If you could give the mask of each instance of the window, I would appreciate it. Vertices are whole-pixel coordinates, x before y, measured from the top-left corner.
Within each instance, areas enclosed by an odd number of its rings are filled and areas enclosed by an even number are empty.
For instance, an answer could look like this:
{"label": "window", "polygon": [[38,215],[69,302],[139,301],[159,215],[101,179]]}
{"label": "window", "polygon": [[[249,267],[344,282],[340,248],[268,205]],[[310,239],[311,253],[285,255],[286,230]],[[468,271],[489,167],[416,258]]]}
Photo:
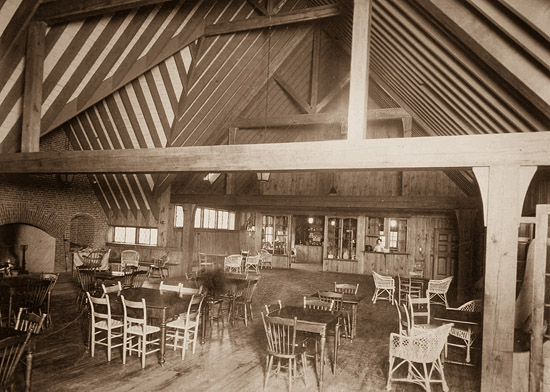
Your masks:
{"label": "window", "polygon": [[195,212],[194,227],[197,228],[215,229],[226,230],[235,230],[235,212],[223,210],[208,208],[197,207]]}
{"label": "window", "polygon": [[379,237],[382,241],[382,246],[386,249],[397,252],[406,252],[407,244],[407,219],[376,217],[367,217],[367,231],[365,241],[366,246],[370,246],[372,250],[376,244],[376,241]]}
{"label": "window", "polygon": [[329,259],[334,259],[355,260],[356,256],[357,218],[345,218],[329,217],[328,220],[327,245],[327,253],[326,257]]}
{"label": "window", "polygon": [[114,243],[135,244],[157,246],[158,228],[148,228],[130,227],[126,227],[116,226],[114,232]]}
{"label": "window", "polygon": [[174,227],[177,228],[183,228],[184,220],[184,213],[183,206],[181,205],[177,205],[175,206],[174,223]]}
{"label": "window", "polygon": [[288,216],[278,216],[264,215],[262,218],[262,249],[266,249],[269,252],[276,255],[288,255]]}

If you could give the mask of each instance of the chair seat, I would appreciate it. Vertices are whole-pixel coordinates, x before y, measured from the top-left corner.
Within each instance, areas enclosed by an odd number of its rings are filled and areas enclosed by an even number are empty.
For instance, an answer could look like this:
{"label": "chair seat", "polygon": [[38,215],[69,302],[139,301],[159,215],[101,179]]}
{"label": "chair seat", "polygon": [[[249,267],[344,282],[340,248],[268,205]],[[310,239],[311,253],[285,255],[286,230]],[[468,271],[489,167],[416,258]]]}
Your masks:
{"label": "chair seat", "polygon": [[[127,329],[127,333],[134,334],[142,335],[143,333],[143,326],[139,326],[135,325],[137,326],[132,326],[128,328]],[[150,325],[146,325],[145,328],[145,334],[150,334],[155,333],[160,331],[160,327]]]}
{"label": "chair seat", "polygon": [[190,328],[194,327],[197,324],[195,320],[190,320],[188,324],[186,324],[186,322],[185,318],[179,318],[177,319],[172,321],[166,324],[168,328],[177,328],[181,329]]}
{"label": "chair seat", "polygon": [[[123,327],[123,322],[119,320],[113,319],[111,319],[111,329],[119,328]],[[95,327],[98,328],[107,330],[108,328],[107,320],[102,320],[95,323]]]}

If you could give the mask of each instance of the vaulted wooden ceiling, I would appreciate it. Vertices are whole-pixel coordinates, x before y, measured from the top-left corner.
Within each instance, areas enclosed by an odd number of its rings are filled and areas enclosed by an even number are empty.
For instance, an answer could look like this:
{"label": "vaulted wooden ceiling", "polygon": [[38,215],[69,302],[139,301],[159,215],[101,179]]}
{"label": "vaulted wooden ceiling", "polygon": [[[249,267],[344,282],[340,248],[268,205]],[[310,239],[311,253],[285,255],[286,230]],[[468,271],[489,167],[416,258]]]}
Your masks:
{"label": "vaulted wooden ceiling", "polygon": [[[228,129],[240,119],[339,112],[347,110],[353,2],[330,0],[136,1],[70,1],[0,0],[0,152],[14,152],[20,149],[27,27],[34,20],[46,21],[41,116],[41,135],[63,128],[75,150],[137,149],[154,147],[306,141],[342,138],[342,123],[232,132]],[[413,116],[412,136],[550,131],[550,5],[543,0],[479,0],[457,1],[450,0],[388,1],[374,0],[371,29],[370,70],[370,97],[380,107],[403,107]],[[176,175],[120,174],[91,175],[91,180],[105,209],[118,214],[158,213],[156,196],[171,185],[183,192],[204,184],[201,173]],[[281,15],[302,14],[309,8],[318,20],[224,33],[228,22],[258,20],[257,26],[271,21],[265,15],[272,5],[272,20]],[[469,196],[477,187],[470,171],[447,173]],[[252,173],[235,174],[236,193],[245,193],[256,184]],[[223,192],[225,176],[220,176],[208,192]],[[95,10],[91,3],[104,5]]]}

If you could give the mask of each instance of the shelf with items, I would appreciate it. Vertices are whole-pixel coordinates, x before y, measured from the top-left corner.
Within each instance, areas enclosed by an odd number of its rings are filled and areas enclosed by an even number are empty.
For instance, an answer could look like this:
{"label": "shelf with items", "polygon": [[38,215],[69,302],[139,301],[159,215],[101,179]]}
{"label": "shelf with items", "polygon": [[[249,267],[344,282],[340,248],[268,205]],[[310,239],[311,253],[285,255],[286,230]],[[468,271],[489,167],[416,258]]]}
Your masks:
{"label": "shelf with items", "polygon": [[326,259],[356,260],[357,218],[347,218],[329,217],[328,220],[326,239],[327,243],[326,252]]}
{"label": "shelf with items", "polygon": [[288,250],[289,232],[288,227],[289,217],[285,215],[279,216],[264,215],[262,218],[262,248],[267,250],[274,255],[288,255]]}

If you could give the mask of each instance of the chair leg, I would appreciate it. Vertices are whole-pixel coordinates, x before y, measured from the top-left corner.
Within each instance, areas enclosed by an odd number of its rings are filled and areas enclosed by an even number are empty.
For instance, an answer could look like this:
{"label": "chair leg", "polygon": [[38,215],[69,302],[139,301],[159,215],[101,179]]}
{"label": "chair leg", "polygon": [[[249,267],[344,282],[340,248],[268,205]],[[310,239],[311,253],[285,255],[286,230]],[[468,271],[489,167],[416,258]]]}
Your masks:
{"label": "chair leg", "polygon": [[267,361],[266,376],[264,384],[264,390],[267,386],[270,374],[270,372],[273,362],[273,356],[272,356],[268,354],[267,357]]}
{"label": "chair leg", "polygon": [[289,358],[289,392],[291,392],[292,388],[292,376],[293,362],[291,358]]}
{"label": "chair leg", "polygon": [[307,367],[306,356],[306,352],[304,351],[302,355],[302,365],[304,377],[304,382],[307,387]]}

